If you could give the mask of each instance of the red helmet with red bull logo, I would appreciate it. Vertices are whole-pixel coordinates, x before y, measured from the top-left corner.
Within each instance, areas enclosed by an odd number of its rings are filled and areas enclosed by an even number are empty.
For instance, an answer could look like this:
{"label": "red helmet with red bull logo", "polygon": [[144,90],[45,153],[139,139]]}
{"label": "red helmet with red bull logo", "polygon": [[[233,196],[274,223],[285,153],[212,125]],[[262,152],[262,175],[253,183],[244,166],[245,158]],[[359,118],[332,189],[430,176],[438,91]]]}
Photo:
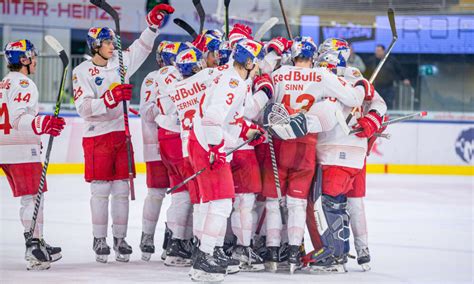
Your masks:
{"label": "red helmet with red bull logo", "polygon": [[37,55],[36,49],[31,41],[24,39],[16,41],[7,43],[4,49],[5,57],[8,65],[15,65],[19,67],[22,66],[21,58],[27,58],[31,60],[32,57]]}
{"label": "red helmet with red bull logo", "polygon": [[179,71],[183,77],[188,77],[193,75],[203,69],[203,65],[202,61],[203,57],[202,52],[196,48],[191,48],[183,51],[178,54],[176,58],[176,66]]}
{"label": "red helmet with red bull logo", "polygon": [[235,44],[235,50],[233,58],[235,61],[242,65],[246,64],[249,59],[254,64],[256,63],[264,58],[263,46],[259,42],[249,39],[243,39]]}

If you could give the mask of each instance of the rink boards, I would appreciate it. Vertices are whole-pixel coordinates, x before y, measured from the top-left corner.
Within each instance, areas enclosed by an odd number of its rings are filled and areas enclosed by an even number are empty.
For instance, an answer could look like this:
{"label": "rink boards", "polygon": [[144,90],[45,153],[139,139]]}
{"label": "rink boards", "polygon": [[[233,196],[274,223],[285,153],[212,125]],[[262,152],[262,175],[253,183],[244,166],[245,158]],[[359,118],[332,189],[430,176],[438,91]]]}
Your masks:
{"label": "rink boards", "polygon": [[[419,120],[390,125],[386,131],[391,135],[391,140],[378,139],[368,159],[368,165],[367,169],[369,173],[425,174],[474,175],[473,164],[473,151],[474,121],[463,121]],[[82,142],[83,120],[76,116],[66,116],[67,126],[60,137],[55,139],[48,172],[50,174],[78,174],[83,173],[83,157]],[[143,154],[141,125],[139,117],[131,116],[130,125],[137,169],[137,173],[145,173],[145,167],[143,160]],[[42,136],[44,150],[46,148],[48,136]]]}

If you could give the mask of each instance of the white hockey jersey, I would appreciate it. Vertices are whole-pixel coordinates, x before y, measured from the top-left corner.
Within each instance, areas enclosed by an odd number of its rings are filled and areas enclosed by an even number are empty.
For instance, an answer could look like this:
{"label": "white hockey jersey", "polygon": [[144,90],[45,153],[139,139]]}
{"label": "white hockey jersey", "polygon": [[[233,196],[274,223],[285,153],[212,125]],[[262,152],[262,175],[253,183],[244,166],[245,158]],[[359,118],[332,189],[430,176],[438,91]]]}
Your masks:
{"label": "white hockey jersey", "polygon": [[[361,138],[354,135],[347,135],[343,132],[341,127],[338,125],[329,131],[320,133],[318,137],[317,154],[318,163],[325,165],[336,165],[360,169],[363,167],[367,149],[367,138]],[[386,112],[387,108],[385,103],[379,94],[376,91],[374,97],[371,102],[366,102],[362,105],[363,113],[373,109],[383,116]],[[343,78],[352,84],[363,78],[359,70],[353,67],[346,67]],[[344,117],[348,116],[352,109],[352,107],[337,103],[338,107],[342,110]],[[361,117],[361,112],[357,112],[349,123],[349,126],[353,126],[357,123],[357,119]]]}
{"label": "white hockey jersey", "polygon": [[298,111],[304,110],[308,119],[308,128],[310,133],[315,133],[327,130],[326,124],[335,125],[335,121],[334,110],[329,102],[325,102],[326,98],[336,99],[345,105],[350,106],[360,106],[364,98],[364,91],[362,87],[356,87],[332,73],[326,68],[307,68],[284,65],[272,73],[272,78],[274,85],[274,95],[272,99],[273,102],[281,103]]}
{"label": "white hockey jersey", "polygon": [[[248,96],[251,95],[251,88],[247,81],[242,79],[234,67],[229,66],[215,77],[208,91],[206,91],[200,101],[199,108],[199,115],[195,116],[194,120],[193,129],[200,144],[204,149],[208,150],[208,145],[218,145],[224,138],[224,148],[227,150],[233,149],[238,142],[245,111],[245,103]],[[228,156],[226,160],[230,161],[232,157]]]}
{"label": "white hockey jersey", "polygon": [[39,109],[38,102],[39,95],[37,87],[33,81],[25,75],[19,72],[9,72],[0,83],[0,164],[11,164],[37,162],[41,162],[40,151],[41,140],[39,135],[36,135],[33,130],[31,124],[37,114]]}
{"label": "white hockey jersey", "polygon": [[[91,59],[82,63],[73,70],[73,90],[75,105],[79,115],[85,120],[83,137],[92,137],[101,135],[116,131],[124,131],[123,112],[123,108],[121,102],[117,107],[110,109],[106,107],[102,98],[103,94],[121,82],[120,77],[120,72],[118,55],[118,51],[114,51],[114,57],[109,59],[107,65],[103,67],[94,65]],[[125,68],[125,83],[129,83],[129,78],[133,75],[146,59],[152,50],[154,41],[158,34],[147,28],[141,35],[139,39],[135,40],[131,46],[123,52],[123,60]]]}

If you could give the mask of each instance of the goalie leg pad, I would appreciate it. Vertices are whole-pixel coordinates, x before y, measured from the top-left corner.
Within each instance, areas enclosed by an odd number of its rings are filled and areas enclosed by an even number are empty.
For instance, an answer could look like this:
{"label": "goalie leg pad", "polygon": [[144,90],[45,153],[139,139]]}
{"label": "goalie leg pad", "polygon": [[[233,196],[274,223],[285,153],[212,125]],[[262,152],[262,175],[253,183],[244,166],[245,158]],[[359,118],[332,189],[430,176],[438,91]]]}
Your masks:
{"label": "goalie leg pad", "polygon": [[349,227],[349,216],[346,208],[347,206],[347,199],[343,194],[335,197],[323,194],[321,198],[322,204],[315,209],[318,211],[322,210],[319,215],[321,221],[318,225],[318,231],[320,232],[323,248],[312,257],[318,262],[320,261],[324,262],[327,260],[340,259],[346,256],[349,251],[349,238],[350,234]]}

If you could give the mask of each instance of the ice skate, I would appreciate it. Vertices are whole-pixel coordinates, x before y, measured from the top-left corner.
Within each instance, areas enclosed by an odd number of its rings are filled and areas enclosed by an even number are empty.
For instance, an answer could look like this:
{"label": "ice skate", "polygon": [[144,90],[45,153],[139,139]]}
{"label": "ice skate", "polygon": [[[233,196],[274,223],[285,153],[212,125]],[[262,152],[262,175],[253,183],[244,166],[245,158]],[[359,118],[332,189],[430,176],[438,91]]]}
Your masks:
{"label": "ice skate", "polygon": [[166,257],[164,263],[165,265],[169,266],[188,267],[192,265],[192,248],[190,243],[185,243],[187,242],[182,240],[176,239],[172,239],[169,244],[168,248],[166,252]]}
{"label": "ice skate", "polygon": [[39,239],[35,238],[26,242],[25,260],[29,263],[27,263],[27,270],[46,270],[50,268],[51,258],[46,248],[42,242]]}
{"label": "ice skate", "polygon": [[266,243],[266,236],[256,236],[253,241],[253,245],[252,248],[255,253],[263,259],[266,259],[267,250]]}
{"label": "ice skate", "polygon": [[168,229],[166,222],[165,225],[165,233],[163,241],[163,243],[162,247],[163,251],[161,255],[161,258],[164,262],[166,258],[166,252],[168,248],[168,246],[172,237],[172,233],[170,229]]}
{"label": "ice skate", "polygon": [[255,253],[251,247],[240,246],[236,246],[232,255],[232,257],[240,262],[240,270],[244,272],[254,272],[261,271],[265,270],[265,267],[263,259]]}
{"label": "ice skate", "polygon": [[128,262],[130,258],[130,254],[132,253],[132,247],[126,242],[124,238],[118,238],[114,237],[114,246],[113,248],[116,254],[116,261],[123,262]]}
{"label": "ice skate", "polygon": [[142,255],[141,259],[144,261],[149,261],[151,257],[152,254],[155,253],[154,239],[154,235],[150,234],[146,234],[142,232],[140,247],[141,251],[142,251]]}
{"label": "ice skate", "polygon": [[106,242],[106,238],[102,238],[94,238],[93,245],[93,250],[95,251],[96,255],[96,261],[102,263],[106,263],[108,258],[108,256],[110,253],[110,248],[107,244]]}
{"label": "ice skate", "polygon": [[279,253],[280,249],[280,247],[267,247],[267,257],[265,261],[265,270],[271,272],[275,273],[278,269],[278,264],[280,261]]}
{"label": "ice skate", "polygon": [[307,271],[311,273],[318,274],[339,273],[343,273],[347,272],[347,270],[345,266],[346,261],[347,263],[347,258],[345,257],[337,259],[332,256],[318,262],[312,263],[307,267]]}
{"label": "ice skate", "polygon": [[56,247],[49,245],[43,238],[41,241],[42,243],[45,247],[47,251],[50,256],[51,260],[51,262],[55,262],[61,259],[62,257],[62,253],[61,255],[62,250],[61,247]]}
{"label": "ice skate", "polygon": [[359,250],[357,250],[357,261],[360,266],[361,264],[362,269],[365,271],[370,271],[371,269],[370,264],[369,266],[370,259],[370,255],[369,250],[367,247]]}
{"label": "ice skate", "polygon": [[192,281],[207,282],[218,282],[223,281],[226,274],[226,268],[219,265],[216,261],[212,255],[203,252],[199,249],[197,249],[196,254],[196,258],[190,273]]}
{"label": "ice skate", "polygon": [[301,255],[301,247],[299,246],[290,245],[288,251],[288,260],[290,272],[290,274],[294,274],[294,273],[296,270],[301,268],[301,259],[300,261]]}
{"label": "ice skate", "polygon": [[228,255],[227,254],[223,247],[215,247],[214,254],[213,253],[214,258],[216,261],[216,263],[226,268],[227,273],[230,274],[234,274],[240,271],[240,262],[237,260],[233,258]]}

